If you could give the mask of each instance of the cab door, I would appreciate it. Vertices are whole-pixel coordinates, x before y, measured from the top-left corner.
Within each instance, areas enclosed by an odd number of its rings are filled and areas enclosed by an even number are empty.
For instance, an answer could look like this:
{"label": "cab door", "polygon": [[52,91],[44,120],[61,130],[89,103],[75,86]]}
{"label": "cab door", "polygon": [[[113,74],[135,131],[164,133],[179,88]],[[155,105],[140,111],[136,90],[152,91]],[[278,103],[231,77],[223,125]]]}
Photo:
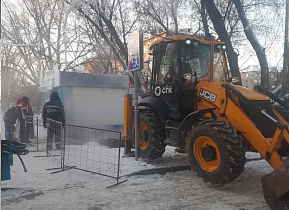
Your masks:
{"label": "cab door", "polygon": [[180,84],[179,77],[178,52],[177,42],[170,42],[168,43],[160,43],[156,48],[155,54],[154,77],[154,83],[152,87],[153,89],[153,96],[157,97],[166,103],[170,109],[169,118],[179,118],[179,92],[180,94],[179,88]]}

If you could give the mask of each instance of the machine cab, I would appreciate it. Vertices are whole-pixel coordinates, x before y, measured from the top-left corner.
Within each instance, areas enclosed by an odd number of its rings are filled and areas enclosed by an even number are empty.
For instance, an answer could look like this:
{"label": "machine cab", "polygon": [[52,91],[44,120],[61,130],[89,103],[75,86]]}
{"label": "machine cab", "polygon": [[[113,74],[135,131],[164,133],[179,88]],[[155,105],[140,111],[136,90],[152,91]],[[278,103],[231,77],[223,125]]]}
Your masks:
{"label": "machine cab", "polygon": [[[153,44],[150,50],[149,69],[152,75],[150,79],[151,87],[151,95],[158,98],[167,104],[170,109],[169,118],[176,119],[181,119],[188,114],[193,111],[194,86],[195,83],[200,80],[205,80],[209,81],[212,77],[214,81],[219,81],[226,82],[228,78],[226,63],[224,53],[224,43],[214,41],[214,45],[212,45],[211,41],[201,40],[188,36],[179,36],[175,37],[169,37],[164,40],[160,40]],[[214,46],[213,69],[210,71],[211,46]],[[213,76],[210,78],[210,72],[212,72]]]}

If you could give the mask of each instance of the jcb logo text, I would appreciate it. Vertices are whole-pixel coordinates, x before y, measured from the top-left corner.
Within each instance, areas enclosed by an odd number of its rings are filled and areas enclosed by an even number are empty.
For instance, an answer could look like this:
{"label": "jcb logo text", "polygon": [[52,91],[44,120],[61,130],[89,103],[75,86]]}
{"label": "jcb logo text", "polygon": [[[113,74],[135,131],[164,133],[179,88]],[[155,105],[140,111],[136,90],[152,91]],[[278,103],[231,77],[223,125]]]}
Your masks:
{"label": "jcb logo text", "polygon": [[206,90],[202,89],[201,89],[199,93],[199,95],[213,102],[217,101],[216,100],[217,95],[216,97],[216,95]]}

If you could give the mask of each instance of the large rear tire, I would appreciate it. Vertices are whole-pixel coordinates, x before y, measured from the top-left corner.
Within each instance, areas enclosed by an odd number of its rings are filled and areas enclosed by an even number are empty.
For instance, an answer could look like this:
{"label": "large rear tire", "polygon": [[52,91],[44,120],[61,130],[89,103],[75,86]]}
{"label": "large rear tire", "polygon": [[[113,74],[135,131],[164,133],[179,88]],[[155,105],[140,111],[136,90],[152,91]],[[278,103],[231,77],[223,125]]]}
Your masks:
{"label": "large rear tire", "polygon": [[192,169],[196,171],[198,176],[202,178],[205,182],[209,182],[213,184],[225,184],[231,182],[243,172],[246,161],[245,154],[245,148],[241,136],[237,134],[236,130],[226,122],[221,122],[218,120],[208,119],[195,124],[188,133],[186,140],[186,151],[188,155],[188,159],[191,165]]}
{"label": "large rear tire", "polygon": [[152,159],[156,159],[162,156],[162,155],[165,151],[166,144],[164,143],[165,137],[165,130],[164,126],[156,112],[155,112],[151,110],[147,110],[145,111],[141,111],[139,112],[138,133],[138,141],[139,155],[142,157]]}

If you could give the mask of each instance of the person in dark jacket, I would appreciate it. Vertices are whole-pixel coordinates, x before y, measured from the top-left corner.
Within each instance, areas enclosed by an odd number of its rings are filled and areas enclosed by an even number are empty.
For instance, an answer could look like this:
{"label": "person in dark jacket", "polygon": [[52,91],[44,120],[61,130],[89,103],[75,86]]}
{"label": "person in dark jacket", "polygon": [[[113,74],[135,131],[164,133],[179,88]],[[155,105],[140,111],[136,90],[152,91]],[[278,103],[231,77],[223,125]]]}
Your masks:
{"label": "person in dark jacket", "polygon": [[28,108],[29,102],[29,98],[25,96],[21,98],[21,101],[18,106],[18,118],[20,125],[20,141],[23,143],[29,143],[29,135],[30,131],[29,130],[29,126],[27,123],[27,118],[29,114],[29,110]]}
{"label": "person in dark jacket", "polygon": [[[56,149],[61,149],[61,133],[62,127],[63,125],[64,127],[66,118],[64,108],[62,103],[57,92],[54,91],[51,93],[50,100],[44,104],[42,115],[43,119],[43,126],[48,129],[48,137],[47,135],[48,141],[48,149],[52,149],[53,143],[53,138],[55,138],[55,143]],[[47,119],[51,119],[52,120],[47,120]]]}
{"label": "person in dark jacket", "polygon": [[5,139],[8,140],[9,140],[9,130],[10,128],[11,136],[11,140],[15,140],[14,135],[15,130],[15,126],[18,116],[18,104],[20,103],[20,99],[18,99],[15,105],[14,105],[8,109],[4,115],[3,119],[5,124]]}

